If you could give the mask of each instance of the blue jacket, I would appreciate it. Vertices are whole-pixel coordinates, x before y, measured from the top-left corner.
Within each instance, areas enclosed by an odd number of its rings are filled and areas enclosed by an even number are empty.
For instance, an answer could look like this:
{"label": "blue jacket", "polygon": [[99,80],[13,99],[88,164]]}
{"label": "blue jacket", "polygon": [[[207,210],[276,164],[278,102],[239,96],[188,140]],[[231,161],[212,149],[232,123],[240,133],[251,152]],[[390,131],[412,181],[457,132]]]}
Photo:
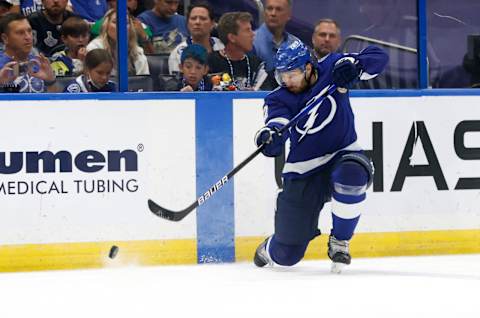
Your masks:
{"label": "blue jacket", "polygon": [[[295,178],[307,176],[328,166],[329,162],[338,155],[350,151],[362,151],[360,144],[358,146],[353,113],[350,104],[348,91],[343,93],[337,90],[319,105],[311,110],[307,116],[300,120],[296,126],[292,127],[286,137],[290,137],[290,151],[283,172],[284,178]],[[266,96],[264,106],[265,120],[266,126],[282,126],[303,109],[308,101],[315,96],[323,94],[332,82],[332,73],[335,63],[342,57],[351,56],[358,60],[363,72],[360,79],[368,79],[374,77],[383,70],[388,61],[388,56],[382,49],[370,45],[358,54],[347,54],[333,53],[326,57],[317,67],[318,79],[314,85],[302,93],[295,94],[281,86]]]}

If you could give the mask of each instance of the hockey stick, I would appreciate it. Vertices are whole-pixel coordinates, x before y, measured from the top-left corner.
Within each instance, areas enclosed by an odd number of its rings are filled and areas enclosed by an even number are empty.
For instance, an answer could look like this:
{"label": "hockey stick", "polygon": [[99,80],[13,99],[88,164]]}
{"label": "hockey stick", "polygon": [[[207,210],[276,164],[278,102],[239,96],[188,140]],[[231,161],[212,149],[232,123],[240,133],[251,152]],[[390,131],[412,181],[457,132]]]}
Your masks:
{"label": "hockey stick", "polygon": [[[206,192],[195,200],[193,203],[183,210],[177,211],[169,210],[162,207],[149,198],[148,202],[148,206],[151,212],[160,217],[172,221],[179,221],[186,217],[190,213],[214,195],[219,190],[239,171],[252,160],[262,151],[266,144],[264,143],[259,146],[256,150],[219,180]],[[310,100],[309,100],[304,108],[285,125],[276,134],[281,134],[285,132],[293,126],[311,110],[315,107],[320,104],[330,95],[336,90],[336,86],[332,84]]]}

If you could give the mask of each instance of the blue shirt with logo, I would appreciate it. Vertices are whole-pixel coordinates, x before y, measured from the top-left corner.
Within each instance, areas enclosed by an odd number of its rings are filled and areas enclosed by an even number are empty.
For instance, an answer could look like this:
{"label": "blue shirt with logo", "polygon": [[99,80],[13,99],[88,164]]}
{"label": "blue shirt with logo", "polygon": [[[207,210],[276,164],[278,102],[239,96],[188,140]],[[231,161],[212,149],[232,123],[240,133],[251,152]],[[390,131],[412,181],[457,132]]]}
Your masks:
{"label": "blue shirt with logo", "polygon": [[75,79],[69,82],[64,88],[63,92],[68,93],[78,93],[99,92],[116,92],[116,86],[115,82],[109,80],[103,87],[97,87],[84,75],[80,75]]}
{"label": "blue shirt with logo", "polygon": [[[4,91],[24,93],[38,93],[45,92],[45,86],[43,80],[30,75],[27,72],[29,67],[25,67],[21,72],[18,77],[11,82],[2,84],[2,88]],[[0,69],[4,67],[4,65],[14,60],[3,52],[0,52]],[[36,60],[36,57],[31,54],[28,57],[28,61]]]}
{"label": "blue shirt with logo", "polygon": [[75,14],[91,22],[94,22],[102,18],[108,9],[107,2],[106,0],[70,0]]}
{"label": "blue shirt with logo", "polygon": [[186,19],[184,16],[176,14],[168,18],[162,18],[156,15],[152,10],[148,10],[138,16],[139,20],[151,28],[153,34],[152,39],[153,45],[156,53],[170,53],[177,45],[186,40],[189,34],[186,23]]}
{"label": "blue shirt with logo", "polygon": [[6,1],[10,3],[13,5],[19,5],[21,13],[25,16],[28,16],[33,13],[39,11],[43,9],[42,0],[8,0]]}

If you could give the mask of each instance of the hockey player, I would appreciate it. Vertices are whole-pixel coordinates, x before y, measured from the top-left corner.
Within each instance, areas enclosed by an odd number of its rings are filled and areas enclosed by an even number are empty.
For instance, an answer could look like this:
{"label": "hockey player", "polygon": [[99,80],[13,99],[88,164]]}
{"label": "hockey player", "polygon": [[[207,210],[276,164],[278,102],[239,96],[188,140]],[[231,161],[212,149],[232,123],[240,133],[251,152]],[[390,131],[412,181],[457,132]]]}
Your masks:
{"label": "hockey player", "polygon": [[[278,194],[275,215],[275,229],[274,234],[261,243],[255,252],[254,263],[260,267],[277,264],[291,267],[303,258],[309,242],[319,234],[318,223],[319,214],[325,202],[332,200],[332,216],[333,222],[328,244],[328,255],[332,262],[332,272],[340,273],[343,267],[351,262],[349,244],[362,212],[362,203],[366,197],[366,190],[372,181],[373,169],[370,161],[363,153],[357,142],[353,113],[350,105],[348,90],[360,80],[366,80],[374,77],[384,69],[389,57],[379,48],[370,45],[358,54],[331,53],[318,64],[304,44],[299,40],[281,46],[276,54],[275,63],[276,78],[280,87],[266,96],[264,106],[265,126],[258,131],[255,137],[257,146],[266,143],[262,153],[270,158],[279,155],[286,139],[290,138],[290,151],[283,170],[284,185],[283,190]],[[279,135],[278,130],[305,107],[306,103],[316,96],[323,95],[333,82],[339,88],[320,104],[312,109],[308,114],[286,133]]]}

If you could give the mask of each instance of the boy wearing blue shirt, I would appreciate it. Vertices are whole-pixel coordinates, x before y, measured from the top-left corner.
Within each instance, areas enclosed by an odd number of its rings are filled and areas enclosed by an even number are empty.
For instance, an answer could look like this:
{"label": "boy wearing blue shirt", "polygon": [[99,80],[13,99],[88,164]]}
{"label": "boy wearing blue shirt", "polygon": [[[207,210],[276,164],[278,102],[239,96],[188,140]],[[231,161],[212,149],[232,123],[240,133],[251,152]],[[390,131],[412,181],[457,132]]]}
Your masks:
{"label": "boy wearing blue shirt", "polygon": [[213,86],[211,81],[207,76],[209,68],[207,62],[207,50],[202,45],[196,44],[190,44],[182,51],[181,58],[181,63],[179,67],[181,73],[179,81],[174,78],[168,81],[165,85],[165,90],[170,91],[192,92],[195,91],[211,91]]}

